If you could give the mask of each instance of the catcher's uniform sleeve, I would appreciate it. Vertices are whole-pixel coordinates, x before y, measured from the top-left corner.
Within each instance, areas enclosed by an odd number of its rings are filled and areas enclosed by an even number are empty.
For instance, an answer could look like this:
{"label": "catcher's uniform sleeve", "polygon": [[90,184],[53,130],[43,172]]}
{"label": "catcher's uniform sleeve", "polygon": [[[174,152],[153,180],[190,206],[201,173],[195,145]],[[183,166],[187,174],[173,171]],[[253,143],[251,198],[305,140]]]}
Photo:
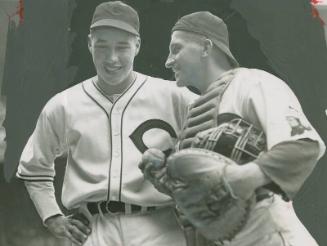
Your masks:
{"label": "catcher's uniform sleeve", "polygon": [[[325,150],[325,145],[316,131],[307,119],[296,97],[289,87],[282,81],[276,77],[263,71],[258,71],[250,84],[244,110],[245,114],[251,122],[256,121],[262,128],[266,134],[267,142],[268,156],[260,160],[260,166],[265,174],[291,198],[294,196],[313,169],[318,160],[323,154]],[[309,142],[297,142],[302,139],[312,140],[313,144]],[[300,161],[293,156],[298,154],[304,158]],[[303,151],[303,147],[309,148]],[[270,156],[269,151],[273,151]],[[306,152],[300,154],[299,151]]]}
{"label": "catcher's uniform sleeve", "polygon": [[[319,153],[319,147],[317,142],[309,139],[302,139],[300,140],[283,142],[273,146],[271,150],[259,156],[254,162],[264,169],[264,172],[275,182],[266,186],[276,193],[280,193],[286,201],[293,199],[307,177],[309,176],[313,169],[317,160]],[[282,168],[288,166],[285,172],[281,172]],[[282,191],[280,187],[284,188]]]}
{"label": "catcher's uniform sleeve", "polygon": [[58,95],[49,101],[42,111],[38,119],[35,130],[30,137],[22,153],[20,161],[16,175],[19,179],[24,180],[28,191],[36,207],[39,214],[43,221],[48,217],[61,212],[55,199],[53,184],[55,174],[54,163],[55,158],[63,153],[65,142],[65,131],[64,116],[58,102],[61,98]]}

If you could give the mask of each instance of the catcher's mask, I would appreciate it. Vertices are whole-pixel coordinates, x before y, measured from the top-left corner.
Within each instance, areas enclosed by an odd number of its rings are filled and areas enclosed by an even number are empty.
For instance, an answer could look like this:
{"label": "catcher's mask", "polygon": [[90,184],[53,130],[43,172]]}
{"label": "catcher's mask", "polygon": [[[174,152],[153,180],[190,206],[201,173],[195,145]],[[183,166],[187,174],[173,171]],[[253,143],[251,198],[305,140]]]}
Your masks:
{"label": "catcher's mask", "polygon": [[239,164],[243,164],[251,161],[257,158],[260,153],[266,149],[266,140],[264,132],[255,127],[254,125],[246,121],[241,118],[236,118],[221,124],[217,127],[201,132],[197,134],[195,139],[193,142],[192,147],[198,148],[202,148],[216,152],[221,154],[233,160]]}

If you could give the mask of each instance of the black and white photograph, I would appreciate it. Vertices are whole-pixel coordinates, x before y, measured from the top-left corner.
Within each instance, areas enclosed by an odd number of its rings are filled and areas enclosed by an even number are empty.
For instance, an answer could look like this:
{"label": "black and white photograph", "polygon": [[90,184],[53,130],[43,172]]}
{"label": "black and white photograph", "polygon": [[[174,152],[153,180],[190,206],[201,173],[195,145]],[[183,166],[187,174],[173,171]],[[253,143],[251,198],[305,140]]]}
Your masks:
{"label": "black and white photograph", "polygon": [[327,182],[326,154],[327,128],[327,0],[102,0],[0,0],[0,246],[273,246],[327,246],[327,195],[325,189]]}

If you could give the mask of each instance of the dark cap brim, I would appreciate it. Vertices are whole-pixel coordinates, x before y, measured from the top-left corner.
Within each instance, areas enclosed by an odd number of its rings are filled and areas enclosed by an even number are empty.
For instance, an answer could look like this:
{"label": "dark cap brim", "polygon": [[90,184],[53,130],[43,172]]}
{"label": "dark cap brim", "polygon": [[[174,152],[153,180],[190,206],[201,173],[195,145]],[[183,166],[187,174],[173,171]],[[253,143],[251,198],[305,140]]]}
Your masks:
{"label": "dark cap brim", "polygon": [[123,30],[135,35],[139,36],[139,32],[134,28],[130,25],[122,21],[113,19],[103,19],[93,23],[90,27],[90,29],[94,29],[93,28],[105,26],[112,27]]}

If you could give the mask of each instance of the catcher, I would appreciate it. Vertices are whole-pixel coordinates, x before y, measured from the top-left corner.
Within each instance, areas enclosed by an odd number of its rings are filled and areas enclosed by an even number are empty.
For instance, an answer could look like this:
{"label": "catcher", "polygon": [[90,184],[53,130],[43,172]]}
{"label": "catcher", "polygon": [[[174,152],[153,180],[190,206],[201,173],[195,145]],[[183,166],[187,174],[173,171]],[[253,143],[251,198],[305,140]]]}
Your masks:
{"label": "catcher", "polygon": [[[282,80],[262,70],[241,68],[229,49],[228,32],[225,23],[219,18],[208,12],[197,12],[185,16],[178,20],[172,30],[169,55],[165,66],[173,70],[178,86],[189,86],[198,90],[201,95],[197,101],[190,106],[188,115],[176,152],[167,157],[159,150],[151,149],[144,153],[143,159],[139,166],[143,172],[146,179],[150,180],[158,190],[172,197],[176,204],[180,219],[185,229],[188,245],[271,246],[311,246],[318,245],[296,216],[291,201],[299,190],[325,151],[325,145],[304,114],[296,96]],[[297,120],[297,124],[290,124],[290,117]],[[190,233],[193,226],[195,233]]]}

